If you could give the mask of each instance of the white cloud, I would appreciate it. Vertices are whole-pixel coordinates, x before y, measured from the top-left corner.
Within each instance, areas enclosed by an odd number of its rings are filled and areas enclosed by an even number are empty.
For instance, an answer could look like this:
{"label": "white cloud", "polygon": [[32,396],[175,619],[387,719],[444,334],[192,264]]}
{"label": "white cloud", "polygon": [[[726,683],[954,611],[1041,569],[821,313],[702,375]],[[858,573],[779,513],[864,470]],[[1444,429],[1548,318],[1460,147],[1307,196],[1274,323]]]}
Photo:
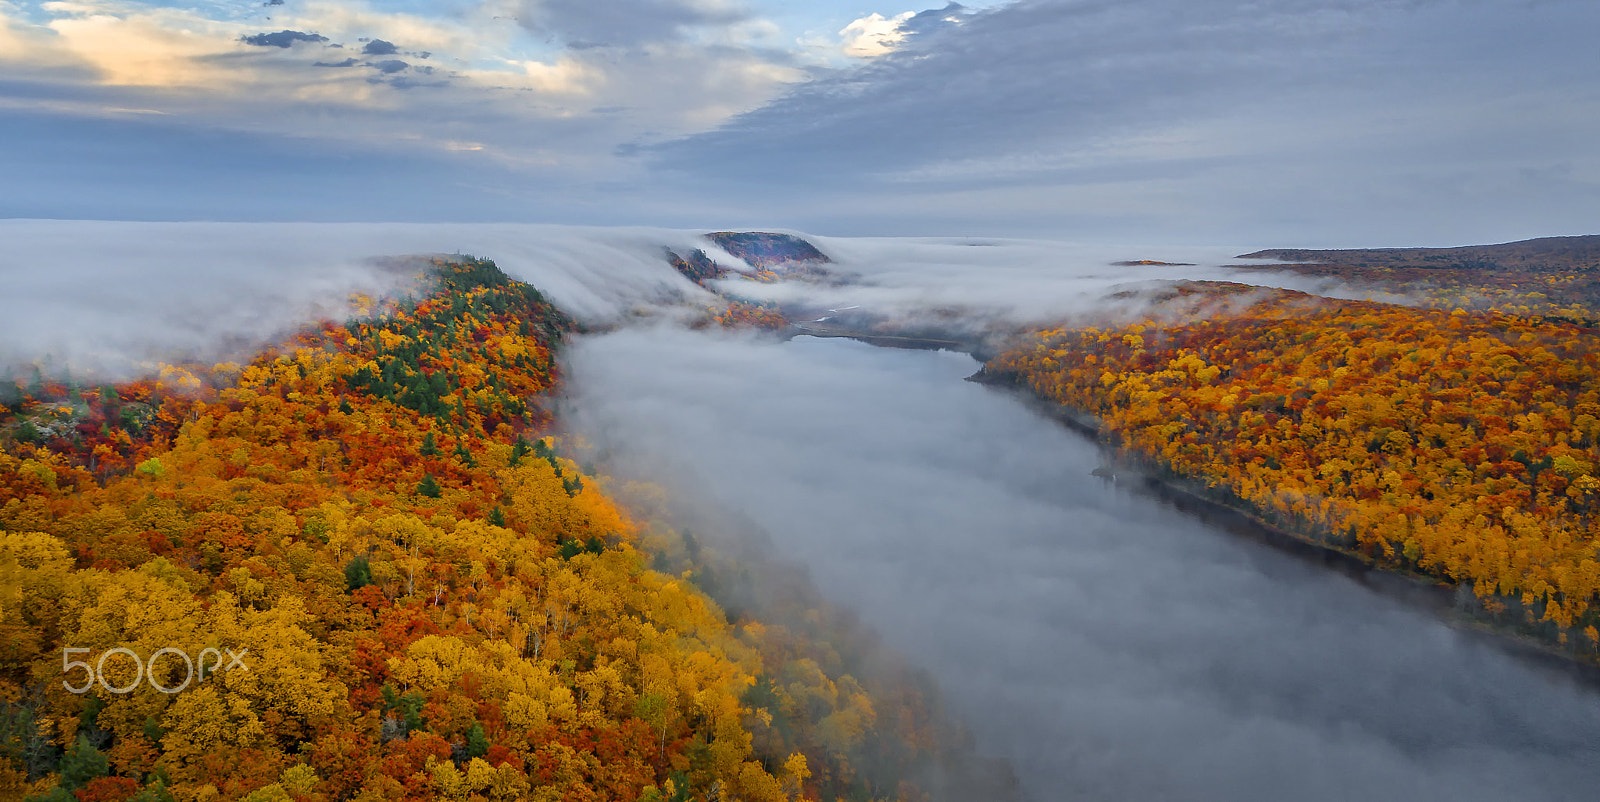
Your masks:
{"label": "white cloud", "polygon": [[53,44],[54,34],[47,29],[30,23],[22,19],[18,7],[11,3],[0,2],[0,63],[43,66],[62,66],[60,56]]}
{"label": "white cloud", "polygon": [[505,59],[502,63],[506,69],[496,70],[466,70],[463,74],[485,85],[531,90],[542,95],[570,97],[592,96],[605,84],[606,77],[603,71],[571,55],[564,55],[554,61]]}
{"label": "white cloud", "polygon": [[30,68],[33,73],[55,70],[71,81],[88,72],[96,83],[108,85],[161,87],[223,85],[222,70],[204,68],[198,61],[227,51],[234,27],[175,9],[126,9],[112,2],[44,3],[49,19],[41,24],[25,20],[15,5],[0,5],[0,63],[13,62]]}
{"label": "white cloud", "polygon": [[871,58],[885,55],[893,51],[907,35],[901,26],[915,15],[909,11],[890,17],[875,13],[856,19],[839,32],[842,38],[841,49],[846,55],[857,58]]}

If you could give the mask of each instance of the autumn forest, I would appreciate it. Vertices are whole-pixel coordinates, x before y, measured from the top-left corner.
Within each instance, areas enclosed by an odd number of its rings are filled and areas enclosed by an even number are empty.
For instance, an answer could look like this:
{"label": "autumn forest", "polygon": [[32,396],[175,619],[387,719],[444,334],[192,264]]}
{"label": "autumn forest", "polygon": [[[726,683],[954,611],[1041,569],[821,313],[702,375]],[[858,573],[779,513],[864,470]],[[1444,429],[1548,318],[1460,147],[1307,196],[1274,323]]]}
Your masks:
{"label": "autumn forest", "polygon": [[1342,301],[1236,284],[1190,283],[1171,289],[1144,323],[1042,330],[985,368],[1080,417],[1155,475],[1252,514],[1295,535],[1458,590],[1469,611],[1588,659],[1600,648],[1600,556],[1594,545],[1600,533],[1600,348],[1593,323],[1501,311],[1418,308],[1364,301]]}
{"label": "autumn forest", "polygon": [[[509,280],[489,261],[432,264],[421,300],[377,304],[346,324],[324,323],[245,365],[170,366],[143,382],[89,387],[41,378],[6,398],[7,447],[0,457],[0,660],[0,785],[38,799],[642,799],[920,798],[912,774],[960,749],[912,674],[852,677],[852,642],[813,598],[786,624],[731,617],[687,577],[714,577],[718,560],[687,535],[618,507],[593,467],[574,462],[541,405],[562,380],[554,355],[572,324],[530,286]],[[84,689],[78,667],[64,674],[64,648],[101,673]],[[207,664],[206,650],[242,655],[238,671]]]}
{"label": "autumn forest", "polygon": [[[164,364],[133,381],[91,381],[39,367],[0,391],[0,798],[55,800],[906,800],[1017,798],[1011,769],[979,751],[932,681],[790,569],[722,551],[681,524],[668,490],[614,470],[610,455],[562,426],[566,348],[593,330],[485,258],[418,258],[410,295],[351,298],[348,319],[317,321],[237,362]],[[685,327],[772,344],[802,333],[920,349],[962,347],[984,364],[975,379],[1019,390],[1100,443],[1105,477],[1136,475],[1245,515],[1263,527],[1451,596],[1453,625],[1477,628],[1586,666],[1600,658],[1600,352],[1594,277],[1600,245],[1580,241],[1421,253],[1265,251],[1240,258],[1280,260],[1270,268],[1373,290],[1365,301],[1221,281],[1133,282],[1100,312],[958,330],[949,308],[934,321],[773,300],[778,283],[835,289],[854,280],[812,244],[791,235],[717,232],[702,250],[656,254],[699,291]],[[746,262],[743,272],[716,261],[724,253]],[[1119,262],[1132,272],[1171,262]]]}

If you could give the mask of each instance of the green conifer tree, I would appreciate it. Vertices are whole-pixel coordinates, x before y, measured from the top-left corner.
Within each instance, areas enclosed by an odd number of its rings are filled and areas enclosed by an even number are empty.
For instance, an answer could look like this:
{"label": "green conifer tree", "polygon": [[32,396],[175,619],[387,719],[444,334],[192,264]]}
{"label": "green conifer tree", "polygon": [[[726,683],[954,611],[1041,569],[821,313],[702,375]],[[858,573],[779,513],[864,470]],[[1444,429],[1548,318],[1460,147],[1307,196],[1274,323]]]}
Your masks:
{"label": "green conifer tree", "polygon": [[76,742],[64,755],[59,766],[59,782],[61,787],[69,791],[74,791],[87,785],[96,778],[107,776],[109,769],[108,758],[93,746],[86,734],[80,734]]}
{"label": "green conifer tree", "polygon": [[441,493],[441,489],[433,475],[429,472],[417,486],[417,493],[426,497],[436,499],[440,497]]}

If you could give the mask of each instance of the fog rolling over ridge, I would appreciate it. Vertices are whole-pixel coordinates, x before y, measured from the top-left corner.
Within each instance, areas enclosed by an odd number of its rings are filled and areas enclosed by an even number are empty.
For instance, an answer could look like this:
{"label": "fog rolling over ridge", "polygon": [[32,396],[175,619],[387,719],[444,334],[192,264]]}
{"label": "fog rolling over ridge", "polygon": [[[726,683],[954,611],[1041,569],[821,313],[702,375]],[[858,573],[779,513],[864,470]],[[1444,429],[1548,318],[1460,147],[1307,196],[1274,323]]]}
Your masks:
{"label": "fog rolling over ridge", "polygon": [[1230,537],[1149,500],[1109,488],[1088,474],[1099,463],[1095,447],[998,391],[961,381],[978,366],[962,354],[880,350],[856,343],[799,338],[786,344],[660,329],[580,337],[568,355],[572,388],[565,414],[587,436],[684,494],[691,488],[750,517],[772,535],[779,553],[807,567],[825,596],[850,608],[937,679],[949,707],[972,726],[980,752],[1009,758],[1032,799],[1337,800],[1554,800],[1591,798],[1600,781],[1600,698],[1339,577]]}
{"label": "fog rolling over ridge", "polygon": [[712,247],[693,232],[667,229],[599,228],[513,224],[454,225],[239,223],[144,223],[0,220],[0,275],[9,290],[0,300],[0,370],[40,359],[116,377],[138,375],[152,359],[215,358],[241,342],[251,349],[321,316],[344,317],[347,297],[355,291],[378,296],[404,290],[411,271],[396,268],[388,257],[465,253],[496,259],[514,276],[532,282],[567,312],[589,322],[610,322],[634,307],[709,295],[674,272],[662,257],[664,247]]}
{"label": "fog rolling over ridge", "polygon": [[[273,338],[319,316],[342,317],[350,292],[381,294],[396,291],[406,276],[374,258],[415,255],[466,253],[493,259],[511,276],[532,283],[566,311],[589,324],[611,324],[640,313],[660,315],[708,305],[713,297],[674,271],[664,257],[668,248],[684,254],[703,248],[722,265],[743,266],[696,230],[497,224],[142,223],[88,221],[0,220],[0,277],[8,287],[0,299],[0,373],[40,360],[107,377],[136,376],[157,359],[212,359]],[[824,305],[862,305],[885,315],[956,306],[980,318],[1034,319],[1100,309],[1115,286],[1163,279],[1210,278],[1346,295],[1324,281],[1284,273],[1231,270],[1218,266],[1250,246],[1186,248],[1101,245],[1092,247],[1049,241],[811,237],[835,262],[829,267],[855,279],[849,286],[738,283],[741,294]],[[1136,257],[1203,263],[1195,266],[1117,268],[1109,263]]]}

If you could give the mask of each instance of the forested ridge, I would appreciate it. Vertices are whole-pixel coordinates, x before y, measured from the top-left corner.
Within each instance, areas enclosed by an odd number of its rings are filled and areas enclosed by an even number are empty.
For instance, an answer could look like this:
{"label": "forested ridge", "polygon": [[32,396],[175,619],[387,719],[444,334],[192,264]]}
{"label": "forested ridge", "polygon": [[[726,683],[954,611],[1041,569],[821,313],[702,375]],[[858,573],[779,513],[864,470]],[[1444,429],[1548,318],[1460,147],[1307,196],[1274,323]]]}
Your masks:
{"label": "forested ridge", "polygon": [[1493,310],[1511,314],[1552,316],[1592,323],[1600,319],[1600,235],[1542,238],[1502,244],[1445,248],[1404,248],[1329,250],[1282,249],[1259,251],[1236,257],[1243,259],[1271,259],[1290,263],[1260,267],[1352,281],[1359,287],[1377,286],[1427,305],[1446,309]]}
{"label": "forested ridge", "polygon": [[[534,289],[506,278],[490,261],[436,262],[422,300],[389,305],[342,325],[327,321],[245,365],[167,367],[146,381],[86,387],[38,376],[5,395],[0,427],[0,789],[41,799],[427,799],[662,800],[922,799],[911,775],[955,749],[917,684],[852,675],[819,610],[796,611],[800,629],[727,615],[690,578],[716,576],[710,555],[652,552],[648,543],[688,542],[660,521],[633,516],[602,491],[607,481],[574,461],[541,403],[561,382],[555,354],[569,322]],[[137,682],[134,660],[114,651],[99,665],[105,682],[74,694],[83,669],[65,672],[65,648],[90,664],[118,647],[149,663],[151,682]],[[242,670],[219,669],[189,684],[183,657],[208,649],[244,653]]]}
{"label": "forested ridge", "polygon": [[1450,311],[1318,298],[1290,291],[1197,282],[1179,287],[1171,300],[1192,311],[1198,299],[1212,299],[1214,311],[1172,320],[1157,306],[1144,324],[1045,329],[987,364],[988,373],[1014,379],[1041,397],[1091,417],[1108,437],[1175,480],[1195,483],[1213,498],[1241,504],[1265,520],[1303,537],[1363,555],[1378,564],[1472,590],[1484,614],[1592,660],[1600,643],[1600,554],[1595,547],[1600,531],[1600,333],[1579,323],[1495,312]]}

